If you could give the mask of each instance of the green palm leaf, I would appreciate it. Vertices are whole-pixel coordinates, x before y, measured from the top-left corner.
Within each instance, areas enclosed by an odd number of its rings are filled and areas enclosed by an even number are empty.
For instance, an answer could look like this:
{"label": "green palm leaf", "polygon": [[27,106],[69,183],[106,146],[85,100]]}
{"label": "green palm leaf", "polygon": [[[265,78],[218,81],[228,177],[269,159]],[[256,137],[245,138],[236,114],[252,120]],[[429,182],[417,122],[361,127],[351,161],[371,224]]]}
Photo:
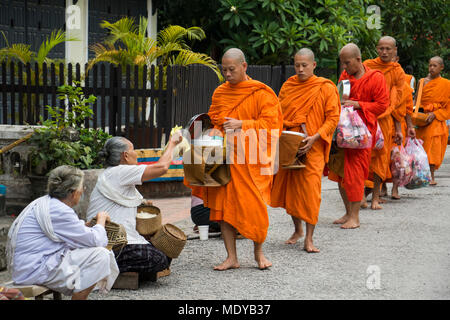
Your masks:
{"label": "green palm leaf", "polygon": [[66,33],[62,30],[56,30],[51,33],[51,34],[41,45],[39,48],[36,59],[39,64],[42,64],[50,51],[57,45],[66,41],[78,41],[78,39],[76,38],[66,38]]}

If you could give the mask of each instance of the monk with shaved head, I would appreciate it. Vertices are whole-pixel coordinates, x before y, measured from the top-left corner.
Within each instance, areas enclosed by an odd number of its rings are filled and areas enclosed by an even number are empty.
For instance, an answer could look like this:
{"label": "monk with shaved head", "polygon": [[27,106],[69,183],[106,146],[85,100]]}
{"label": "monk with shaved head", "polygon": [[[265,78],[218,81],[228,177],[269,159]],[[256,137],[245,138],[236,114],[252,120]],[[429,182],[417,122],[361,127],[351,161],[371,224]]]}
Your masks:
{"label": "monk with shaved head", "polygon": [[[341,64],[344,70],[340,76],[339,81],[346,80],[350,81],[351,88],[349,97],[344,97],[341,102],[342,107],[352,106],[358,113],[372,135],[375,138],[377,127],[377,117],[383,113],[387,108],[389,104],[389,98],[384,77],[380,71],[371,69],[362,63],[361,53],[356,44],[350,43],[342,48],[339,56]],[[345,205],[346,212],[344,216],[334,222],[336,224],[341,224],[341,228],[346,229],[352,229],[360,227],[359,215],[359,211],[364,192],[364,181],[368,178],[370,159],[372,148],[360,149],[352,149],[344,148],[344,168],[343,173],[333,171],[330,167],[329,179],[338,182],[341,196]],[[372,147],[376,143],[374,139]]]}
{"label": "monk with shaved head", "polygon": [[439,169],[444,157],[447,145],[448,137],[449,133],[446,124],[446,120],[450,119],[450,81],[442,77],[441,73],[444,69],[444,62],[441,57],[437,56],[430,59],[428,69],[429,73],[426,78],[419,80],[423,82],[423,88],[421,101],[418,107],[422,108],[424,113],[428,113],[427,126],[417,128],[417,137],[424,141],[423,146],[427,153],[430,166],[432,180],[429,185],[436,185],[435,176],[435,171]]}
{"label": "monk with shaved head", "polygon": [[381,186],[383,182],[391,178],[390,165],[390,155],[393,145],[402,145],[403,137],[401,123],[407,113],[403,106],[405,78],[405,74],[399,63],[392,61],[397,55],[396,40],[390,36],[385,36],[379,39],[376,49],[378,54],[377,58],[364,61],[364,65],[372,69],[381,71],[384,75],[388,91],[390,102],[389,106],[383,114],[379,115],[378,122],[384,137],[384,145],[382,149],[373,150],[369,172],[369,180],[365,185],[372,189],[372,201],[371,208],[374,210],[382,209],[380,203],[385,201],[380,199]]}
{"label": "monk with shaved head", "polygon": [[[265,240],[269,224],[267,206],[270,202],[270,194],[273,178],[273,160],[249,154],[253,149],[251,143],[256,144],[259,150],[268,150],[268,154],[276,154],[275,147],[272,148],[272,137],[276,143],[282,128],[282,116],[280,104],[276,95],[270,87],[247,76],[247,65],[244,54],[240,49],[234,48],[226,51],[222,59],[222,67],[226,82],[218,87],[213,93],[211,106],[208,113],[215,128],[226,134],[227,140],[227,147],[231,148],[232,160],[229,166],[232,180],[225,185],[216,187],[207,187],[203,195],[204,205],[210,208],[210,221],[219,221],[227,254],[227,258],[220,264],[214,267],[215,270],[226,270],[240,267],[236,249],[236,236],[238,232],[244,237],[254,241],[254,256],[259,269],[265,269],[273,265],[263,254],[262,245]],[[242,141],[246,153],[240,161],[232,157],[240,152],[237,144],[229,144],[236,141]]]}
{"label": "monk with shaved head", "polygon": [[320,251],[313,244],[313,233],[318,220],[321,200],[321,180],[324,167],[327,162],[331,146],[332,136],[339,120],[340,104],[338,90],[332,81],[313,75],[316,64],[314,54],[310,49],[304,48],[298,51],[294,57],[294,65],[296,73],[285,82],[280,90],[279,97],[283,114],[283,130],[301,132],[307,135],[304,141],[306,145],[297,150],[299,156],[305,155],[304,163],[307,167],[299,169],[286,169],[280,168],[274,179],[272,191],[271,207],[283,207],[291,217],[294,225],[294,232],[285,244],[294,244],[303,236],[302,221],[306,222],[306,235],[303,248],[310,253]]}

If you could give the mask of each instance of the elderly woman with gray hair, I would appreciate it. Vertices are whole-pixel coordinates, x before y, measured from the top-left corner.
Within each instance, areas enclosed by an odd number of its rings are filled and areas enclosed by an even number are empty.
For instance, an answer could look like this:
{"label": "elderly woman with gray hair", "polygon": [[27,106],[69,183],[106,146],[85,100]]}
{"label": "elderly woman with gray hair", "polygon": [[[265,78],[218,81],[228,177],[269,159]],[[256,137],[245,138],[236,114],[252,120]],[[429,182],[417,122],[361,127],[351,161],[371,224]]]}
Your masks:
{"label": "elderly woman with gray hair", "polygon": [[109,291],[118,275],[119,271],[113,253],[104,248],[108,242],[104,226],[109,217],[105,211],[96,213],[97,224],[91,228],[86,226],[84,221],[79,219],[73,208],[79,201],[84,189],[83,185],[84,173],[79,169],[69,166],[60,166],[50,172],[48,182],[48,194],[33,201],[25,208],[12,224],[8,236],[7,248],[8,268],[12,275],[13,282],[18,285],[42,285],[66,295],[71,295],[73,300],[86,299],[95,286],[105,292]]}
{"label": "elderly woman with gray hair", "polygon": [[107,140],[101,153],[105,159],[106,169],[99,175],[96,185],[91,193],[89,205],[87,211],[87,219],[89,220],[94,217],[97,211],[107,211],[114,222],[123,225],[126,231],[128,244],[119,251],[115,253],[120,272],[138,272],[140,276],[156,278],[156,273],[169,267],[171,260],[164,253],[157,249],[136,231],[136,223],[137,207],[145,200],[135,187],[145,181],[159,177],[167,172],[172,161],[175,146],[182,140],[180,133],[175,133],[170,139],[166,150],[157,163],[146,165],[137,165],[137,154],[132,143],[124,137],[114,137]]}

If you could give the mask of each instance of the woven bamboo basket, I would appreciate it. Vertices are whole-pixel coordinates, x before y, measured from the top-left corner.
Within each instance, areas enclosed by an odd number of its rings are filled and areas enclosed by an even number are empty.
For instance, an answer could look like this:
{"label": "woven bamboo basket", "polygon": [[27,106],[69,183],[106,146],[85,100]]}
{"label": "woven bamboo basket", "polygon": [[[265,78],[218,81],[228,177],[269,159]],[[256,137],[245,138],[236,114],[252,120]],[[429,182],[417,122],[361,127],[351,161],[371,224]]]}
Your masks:
{"label": "woven bamboo basket", "polygon": [[[105,222],[105,228],[107,235],[108,243],[106,247],[108,250],[119,250],[123,248],[127,243],[127,235],[124,227],[120,224],[112,222]],[[94,218],[86,224],[90,227],[92,227],[97,224],[96,218]]]}
{"label": "woven bamboo basket", "polygon": [[159,208],[155,206],[151,205],[142,205],[137,207],[137,212],[144,212],[157,215],[153,218],[142,218],[136,217],[136,229],[140,235],[145,236],[150,236],[156,233],[162,226],[162,221],[161,212]]}
{"label": "woven bamboo basket", "polygon": [[150,238],[150,242],[159,250],[166,254],[170,258],[177,258],[181,252],[185,245],[187,237],[183,231],[174,225],[170,224],[164,224],[155,234],[155,235]]}

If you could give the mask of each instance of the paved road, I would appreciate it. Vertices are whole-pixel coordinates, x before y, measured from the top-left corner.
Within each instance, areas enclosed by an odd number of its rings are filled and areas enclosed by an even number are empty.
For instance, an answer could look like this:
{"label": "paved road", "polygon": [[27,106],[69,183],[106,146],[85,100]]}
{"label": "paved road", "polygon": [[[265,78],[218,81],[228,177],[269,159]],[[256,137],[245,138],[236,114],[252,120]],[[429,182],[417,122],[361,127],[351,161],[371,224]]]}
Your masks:
{"label": "paved road", "polygon": [[[249,239],[237,240],[241,268],[222,272],[213,271],[212,266],[219,263],[225,258],[225,250],[221,238],[214,238],[207,241],[189,240],[179,258],[172,261],[172,274],[153,283],[143,283],[138,291],[112,290],[109,295],[91,294],[90,298],[114,300],[135,299],[163,300],[170,299],[215,299],[219,300],[270,299],[280,300],[303,299],[450,299],[450,152],[448,149],[444,163],[436,176],[438,186],[414,190],[400,189],[402,200],[389,200],[381,211],[361,210],[361,228],[353,230],[343,230],[331,222],[343,215],[344,209],[336,184],[324,178],[321,209],[314,242],[322,251],[318,254],[308,254],[302,250],[302,243],[287,246],[283,243],[293,231],[291,220],[282,209],[269,208],[270,225],[264,248],[266,255],[273,263],[273,267],[264,271],[258,270],[253,259],[253,244]],[[190,234],[193,224],[188,218],[174,223]]]}

